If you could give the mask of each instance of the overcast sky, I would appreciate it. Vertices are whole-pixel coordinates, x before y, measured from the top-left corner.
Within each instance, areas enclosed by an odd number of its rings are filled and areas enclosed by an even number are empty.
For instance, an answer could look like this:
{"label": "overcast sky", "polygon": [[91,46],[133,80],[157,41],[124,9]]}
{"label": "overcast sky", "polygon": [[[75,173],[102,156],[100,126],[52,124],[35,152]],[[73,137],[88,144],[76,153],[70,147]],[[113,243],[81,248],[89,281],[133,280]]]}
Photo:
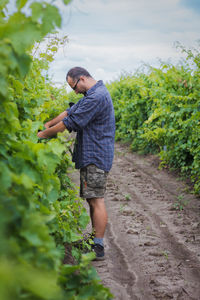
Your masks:
{"label": "overcast sky", "polygon": [[173,45],[177,41],[188,47],[197,46],[196,41],[200,39],[200,0],[73,0],[70,5],[65,6],[58,0],[53,1],[59,7],[63,17],[62,28],[60,32],[60,36],[68,35],[69,41],[64,49],[60,49],[55,60],[50,69],[50,74],[53,75],[53,82],[65,83],[66,72],[72,67],[77,66],[85,67],[96,80],[102,79],[106,82],[115,79],[123,71],[132,72],[142,65],[142,63],[149,63],[155,66],[158,65],[158,58],[166,61],[171,59],[171,62],[175,62],[183,55]]}

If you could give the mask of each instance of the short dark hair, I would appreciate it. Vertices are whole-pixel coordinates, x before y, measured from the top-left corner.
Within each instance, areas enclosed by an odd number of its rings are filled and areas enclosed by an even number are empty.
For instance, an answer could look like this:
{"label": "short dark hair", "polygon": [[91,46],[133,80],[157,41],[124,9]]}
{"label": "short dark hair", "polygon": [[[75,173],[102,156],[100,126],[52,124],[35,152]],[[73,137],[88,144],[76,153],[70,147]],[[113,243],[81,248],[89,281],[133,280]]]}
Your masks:
{"label": "short dark hair", "polygon": [[66,81],[69,75],[69,77],[70,77],[74,80],[76,80],[80,78],[80,76],[92,77],[89,72],[85,69],[81,67],[73,67],[75,68],[71,68],[68,72],[66,76]]}

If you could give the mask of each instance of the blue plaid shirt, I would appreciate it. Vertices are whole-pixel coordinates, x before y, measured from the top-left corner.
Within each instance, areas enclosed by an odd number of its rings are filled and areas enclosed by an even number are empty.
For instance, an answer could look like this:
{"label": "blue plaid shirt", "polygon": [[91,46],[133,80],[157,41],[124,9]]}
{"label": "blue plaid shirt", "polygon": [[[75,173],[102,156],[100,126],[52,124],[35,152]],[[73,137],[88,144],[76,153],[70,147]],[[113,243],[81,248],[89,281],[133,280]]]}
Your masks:
{"label": "blue plaid shirt", "polygon": [[111,168],[114,155],[115,122],[114,110],[111,97],[107,89],[101,80],[86,92],[85,96],[76,103],[71,108],[67,109],[68,116],[63,119],[63,122],[69,131],[76,131],[77,133],[72,161],[75,162],[75,167],[78,169],[82,168],[90,164],[94,164],[99,168],[105,171],[109,171]]}

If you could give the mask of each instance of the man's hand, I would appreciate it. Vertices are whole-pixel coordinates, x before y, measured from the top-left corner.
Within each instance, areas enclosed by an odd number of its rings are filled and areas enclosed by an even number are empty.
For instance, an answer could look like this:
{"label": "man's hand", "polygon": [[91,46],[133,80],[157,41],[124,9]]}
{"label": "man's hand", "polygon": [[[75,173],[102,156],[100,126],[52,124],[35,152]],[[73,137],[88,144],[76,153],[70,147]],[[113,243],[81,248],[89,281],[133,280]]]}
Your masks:
{"label": "man's hand", "polygon": [[48,137],[45,135],[45,130],[43,131],[39,131],[37,134],[38,137],[42,139],[44,138],[44,139]]}
{"label": "man's hand", "polygon": [[44,130],[37,133],[37,136],[42,139],[44,138],[44,139],[48,138],[55,137],[58,132],[63,132],[66,128],[63,122],[62,121],[60,122],[54,126],[48,128]]}
{"label": "man's hand", "polygon": [[50,120],[48,123],[47,121],[44,125],[44,126],[46,129],[51,127],[50,121],[51,122]]}
{"label": "man's hand", "polygon": [[54,126],[60,122],[66,117],[67,117],[67,111],[64,111],[55,118],[45,123],[44,126],[46,129],[50,128]]}

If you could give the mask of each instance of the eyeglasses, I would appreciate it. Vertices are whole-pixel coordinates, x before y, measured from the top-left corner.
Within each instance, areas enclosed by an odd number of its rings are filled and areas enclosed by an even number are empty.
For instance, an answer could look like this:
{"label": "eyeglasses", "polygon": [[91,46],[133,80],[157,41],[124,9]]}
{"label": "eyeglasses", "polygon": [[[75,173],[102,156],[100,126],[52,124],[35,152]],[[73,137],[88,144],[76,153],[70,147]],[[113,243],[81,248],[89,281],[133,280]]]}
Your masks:
{"label": "eyeglasses", "polygon": [[74,86],[74,87],[71,88],[74,90],[76,90],[78,82],[80,81],[80,78],[79,78]]}

